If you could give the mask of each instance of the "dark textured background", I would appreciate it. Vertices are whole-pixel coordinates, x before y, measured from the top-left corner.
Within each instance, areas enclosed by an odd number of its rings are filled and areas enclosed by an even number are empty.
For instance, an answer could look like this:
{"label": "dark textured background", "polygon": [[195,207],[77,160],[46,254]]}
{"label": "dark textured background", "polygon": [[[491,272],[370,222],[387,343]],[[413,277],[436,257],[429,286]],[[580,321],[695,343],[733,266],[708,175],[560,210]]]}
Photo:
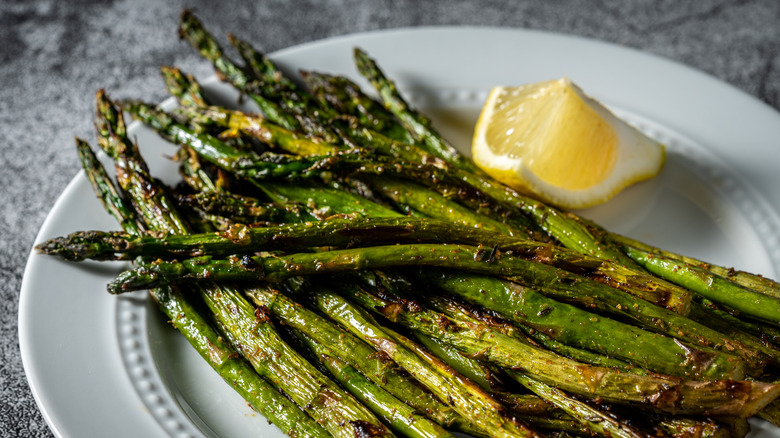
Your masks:
{"label": "dark textured background", "polygon": [[776,0],[694,1],[608,1],[374,1],[344,0],[300,1],[259,0],[232,3],[201,0],[186,1],[19,1],[1,0],[0,7],[0,205],[4,206],[0,215],[0,333],[0,437],[42,437],[51,435],[28,389],[20,357],[17,330],[18,295],[25,263],[36,233],[58,195],[79,169],[73,147],[74,135],[92,139],[91,115],[95,90],[104,87],[113,98],[135,97],[155,102],[166,97],[157,71],[162,64],[175,65],[199,77],[212,75],[211,67],[175,37],[174,30],[180,9],[193,7],[218,36],[233,31],[268,52],[300,43],[359,31],[414,26],[463,24],[540,29],[589,37],[643,50],[698,68],[780,109],[780,3]]}

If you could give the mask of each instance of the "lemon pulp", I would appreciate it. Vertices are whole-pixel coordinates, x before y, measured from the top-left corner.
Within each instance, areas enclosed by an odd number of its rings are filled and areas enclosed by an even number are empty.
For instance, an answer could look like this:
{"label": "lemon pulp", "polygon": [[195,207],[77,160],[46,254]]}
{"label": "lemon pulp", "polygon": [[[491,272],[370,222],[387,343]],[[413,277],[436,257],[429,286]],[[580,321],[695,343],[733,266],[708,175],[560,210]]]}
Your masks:
{"label": "lemon pulp", "polygon": [[472,145],[472,154],[477,164],[490,175],[507,185],[559,206],[569,208],[584,208],[606,201],[630,184],[656,175],[663,166],[665,155],[664,147],[641,133],[615,116],[605,107],[585,94],[567,78],[514,87],[495,87],[488,97],[477,124]]}

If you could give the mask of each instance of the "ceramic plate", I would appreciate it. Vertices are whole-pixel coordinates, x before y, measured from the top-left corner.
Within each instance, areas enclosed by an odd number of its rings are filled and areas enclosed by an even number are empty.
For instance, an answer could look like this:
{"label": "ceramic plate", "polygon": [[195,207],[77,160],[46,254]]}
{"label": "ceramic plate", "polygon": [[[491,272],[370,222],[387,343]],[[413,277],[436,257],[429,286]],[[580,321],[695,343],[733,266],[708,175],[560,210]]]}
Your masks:
{"label": "ceramic plate", "polygon": [[[339,37],[283,50],[272,55],[281,66],[291,72],[303,69],[345,74],[358,80],[351,58],[353,46],[366,49],[398,84],[412,104],[427,111],[442,132],[464,151],[469,149],[472,126],[490,87],[497,84],[514,85],[567,76],[633,124],[668,145],[668,163],[659,177],[632,187],[603,206],[580,212],[611,229],[667,249],[775,278],[780,271],[780,229],[776,147],[780,132],[780,114],[757,100],[702,73],[650,55],[612,45],[555,34],[509,29],[445,27],[396,30]],[[105,285],[123,266],[86,262],[76,266],[32,253],[29,258],[21,289],[19,324],[22,357],[32,391],[51,429],[59,437],[218,436],[281,436],[280,432],[248,407],[197,355],[148,302],[143,292],[119,297],[106,294]],[[119,228],[98,203],[82,172],[66,188],[39,231],[36,242],[78,230]],[[136,137],[154,175],[171,182],[176,180],[175,166],[167,159],[173,149],[144,127],[135,123],[129,130]],[[205,82],[210,93],[229,105],[237,101],[235,91],[212,80]],[[780,437],[778,430],[752,420],[756,437]]]}

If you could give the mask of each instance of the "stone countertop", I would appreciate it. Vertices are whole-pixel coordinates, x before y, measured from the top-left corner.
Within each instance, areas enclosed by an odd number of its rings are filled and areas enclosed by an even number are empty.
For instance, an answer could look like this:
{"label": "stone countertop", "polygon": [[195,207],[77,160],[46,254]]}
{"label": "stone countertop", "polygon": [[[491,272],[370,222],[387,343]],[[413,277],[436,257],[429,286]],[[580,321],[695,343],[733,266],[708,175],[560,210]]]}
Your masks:
{"label": "stone countertop", "polygon": [[20,355],[17,326],[19,294],[25,263],[37,231],[58,196],[80,168],[73,147],[74,136],[92,139],[93,94],[102,87],[114,98],[138,98],[156,102],[166,97],[157,70],[162,65],[175,65],[199,77],[213,75],[210,65],[175,40],[174,29],[181,9],[192,8],[218,36],[233,31],[267,52],[327,37],[372,30],[433,25],[474,25],[536,29],[586,37],[646,51],[702,70],[780,110],[780,2],[772,0],[672,1],[643,0],[627,2],[619,0],[569,1],[494,0],[472,1],[362,1],[358,0],[294,1],[271,0],[239,2],[124,0],[107,1],[87,0],[70,2],[9,0],[0,2],[0,172],[2,211],[0,215],[0,263],[3,270],[0,294],[0,436],[44,437],[52,435],[28,388]]}

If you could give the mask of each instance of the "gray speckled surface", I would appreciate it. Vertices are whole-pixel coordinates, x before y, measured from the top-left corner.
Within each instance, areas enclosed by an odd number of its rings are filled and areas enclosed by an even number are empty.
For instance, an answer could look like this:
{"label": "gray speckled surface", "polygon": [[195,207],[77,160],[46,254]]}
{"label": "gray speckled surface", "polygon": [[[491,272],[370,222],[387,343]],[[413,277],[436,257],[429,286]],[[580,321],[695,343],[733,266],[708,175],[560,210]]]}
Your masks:
{"label": "gray speckled surface", "polygon": [[466,24],[540,29],[587,37],[636,48],[672,59],[709,73],[780,110],[780,2],[773,0],[683,1],[516,1],[367,1],[351,0],[238,2],[218,7],[208,1],[22,1],[5,0],[0,5],[0,176],[2,212],[0,216],[0,265],[3,275],[0,289],[0,436],[42,437],[51,435],[28,389],[20,356],[17,329],[19,291],[26,259],[38,229],[59,194],[78,169],[72,137],[93,138],[91,116],[94,92],[103,87],[115,98],[134,97],[154,101],[166,97],[157,73],[159,65],[172,64],[198,76],[211,75],[211,67],[174,37],[176,18],[183,7],[195,8],[215,33],[235,32],[268,52],[308,41],[360,31],[412,26]]}

